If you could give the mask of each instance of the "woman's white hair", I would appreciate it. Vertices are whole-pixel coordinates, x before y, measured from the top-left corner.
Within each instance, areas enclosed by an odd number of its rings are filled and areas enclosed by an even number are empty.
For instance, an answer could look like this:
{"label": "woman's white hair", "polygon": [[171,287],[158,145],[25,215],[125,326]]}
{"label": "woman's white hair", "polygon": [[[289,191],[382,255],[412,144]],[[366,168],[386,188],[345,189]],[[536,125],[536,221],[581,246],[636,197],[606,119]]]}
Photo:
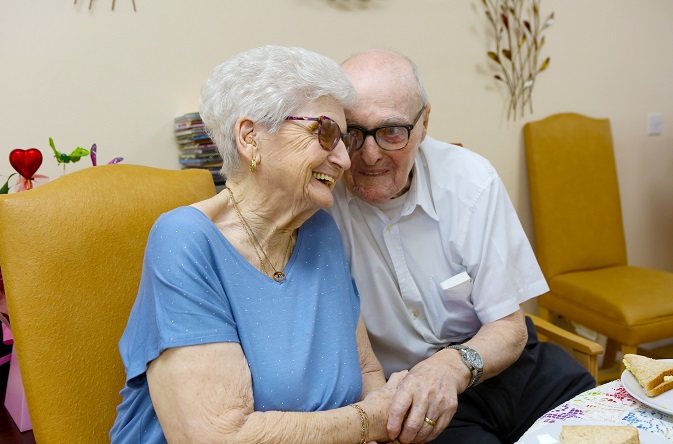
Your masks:
{"label": "woman's white hair", "polygon": [[218,148],[223,160],[221,173],[226,177],[234,173],[240,166],[240,157],[238,153],[234,128],[236,121],[241,117],[245,117],[256,123],[261,123],[271,132],[277,131],[287,116],[293,115],[309,102],[324,96],[331,96],[345,108],[353,106],[356,100],[356,93],[350,81],[339,65],[329,58],[302,48],[267,45],[237,54],[213,69],[201,91],[200,115],[211,138]]}

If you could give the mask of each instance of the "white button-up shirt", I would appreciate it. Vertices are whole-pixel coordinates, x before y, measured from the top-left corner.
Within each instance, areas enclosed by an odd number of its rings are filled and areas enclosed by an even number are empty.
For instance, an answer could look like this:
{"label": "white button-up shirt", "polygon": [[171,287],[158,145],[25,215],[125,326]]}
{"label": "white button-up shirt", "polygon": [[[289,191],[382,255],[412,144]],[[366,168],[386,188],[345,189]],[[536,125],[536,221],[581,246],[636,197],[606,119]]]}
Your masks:
{"label": "white button-up shirt", "polygon": [[361,296],[361,309],[374,350],[388,376],[393,372],[410,368],[445,345],[463,341],[475,335],[482,325],[502,318],[516,311],[521,303],[549,290],[505,188],[495,170],[487,160],[469,150],[426,137],[420,148],[414,167],[411,187],[406,194],[378,207],[368,204],[349,193],[342,180],[334,190],[335,204],[330,210],[340,228],[353,275]]}

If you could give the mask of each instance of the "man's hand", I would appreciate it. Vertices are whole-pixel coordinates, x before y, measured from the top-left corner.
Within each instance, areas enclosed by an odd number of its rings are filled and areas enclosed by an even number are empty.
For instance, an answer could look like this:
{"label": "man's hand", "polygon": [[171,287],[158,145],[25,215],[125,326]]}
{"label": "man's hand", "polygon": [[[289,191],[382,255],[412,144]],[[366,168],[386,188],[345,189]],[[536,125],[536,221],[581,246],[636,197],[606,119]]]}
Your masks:
{"label": "man's hand", "polygon": [[[468,384],[471,376],[467,368],[463,363],[460,354],[457,350],[443,350],[419,363],[411,369],[405,379],[401,382],[393,399],[387,426],[387,430],[390,438],[403,443],[425,443],[433,440],[447,427],[457,408],[457,396],[464,391]],[[435,422],[434,426],[425,421],[426,417],[430,420]]]}
{"label": "man's hand", "polygon": [[[454,349],[443,349],[414,366],[400,384],[392,402],[387,427],[389,437],[403,443],[422,443],[431,441],[447,427],[457,409],[457,398],[466,388],[471,378],[470,372],[463,362],[459,351]],[[518,359],[526,343],[527,333],[523,310],[519,310],[498,320],[483,325],[476,335],[464,344],[474,349],[481,355],[484,365],[483,381],[502,372]],[[425,417],[435,422],[434,428],[425,421]]]}

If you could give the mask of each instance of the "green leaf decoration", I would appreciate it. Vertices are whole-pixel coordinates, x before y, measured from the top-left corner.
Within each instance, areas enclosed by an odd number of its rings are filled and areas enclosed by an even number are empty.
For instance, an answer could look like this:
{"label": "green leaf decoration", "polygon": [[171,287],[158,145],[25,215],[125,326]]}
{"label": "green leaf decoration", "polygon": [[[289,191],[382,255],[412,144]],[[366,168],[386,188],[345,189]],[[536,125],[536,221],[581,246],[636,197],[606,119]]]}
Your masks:
{"label": "green leaf decoration", "polygon": [[70,153],[70,155],[61,152],[57,150],[54,143],[51,137],[49,139],[49,143],[55,155],[58,164],[65,163],[75,163],[79,161],[82,157],[86,156],[90,153],[86,148],[78,147]]}
{"label": "green leaf decoration", "polygon": [[55,148],[55,144],[52,137],[51,138],[50,136],[49,141],[50,146],[54,152],[54,155],[56,159],[58,164],[65,163],[69,163],[70,161],[69,157],[64,153],[62,153]]}
{"label": "green leaf decoration", "polygon": [[82,157],[86,156],[90,153],[87,149],[80,147],[78,147],[74,150],[73,150],[69,156],[70,160],[74,163],[78,162],[81,158]]}
{"label": "green leaf decoration", "polygon": [[0,194],[8,194],[9,190],[9,180],[10,180],[12,176],[16,175],[18,173],[13,173],[8,176],[7,180],[4,184],[0,189]]}

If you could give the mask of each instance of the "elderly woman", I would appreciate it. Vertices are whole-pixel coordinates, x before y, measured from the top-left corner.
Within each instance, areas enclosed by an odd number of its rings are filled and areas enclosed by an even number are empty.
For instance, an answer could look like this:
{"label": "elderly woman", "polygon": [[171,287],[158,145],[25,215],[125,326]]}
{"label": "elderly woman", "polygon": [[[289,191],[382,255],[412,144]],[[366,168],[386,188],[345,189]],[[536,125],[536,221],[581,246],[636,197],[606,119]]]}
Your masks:
{"label": "elderly woman", "polygon": [[387,441],[386,424],[393,393],[404,374],[396,374],[386,383],[380,365],[373,355],[359,311],[359,296],[351,278],[337,227],[324,209],[332,205],[334,184],[350,166],[344,107],[352,104],[356,96],[352,86],[335,61],[303,49],[268,46],[238,54],[213,70],[202,91],[202,118],[221,152],[228,187],[213,198],[163,214],[152,229],[147,246],[140,290],[119,347],[128,374],[118,415],[110,434],[112,442],[286,443],[364,443],[370,440]]}

